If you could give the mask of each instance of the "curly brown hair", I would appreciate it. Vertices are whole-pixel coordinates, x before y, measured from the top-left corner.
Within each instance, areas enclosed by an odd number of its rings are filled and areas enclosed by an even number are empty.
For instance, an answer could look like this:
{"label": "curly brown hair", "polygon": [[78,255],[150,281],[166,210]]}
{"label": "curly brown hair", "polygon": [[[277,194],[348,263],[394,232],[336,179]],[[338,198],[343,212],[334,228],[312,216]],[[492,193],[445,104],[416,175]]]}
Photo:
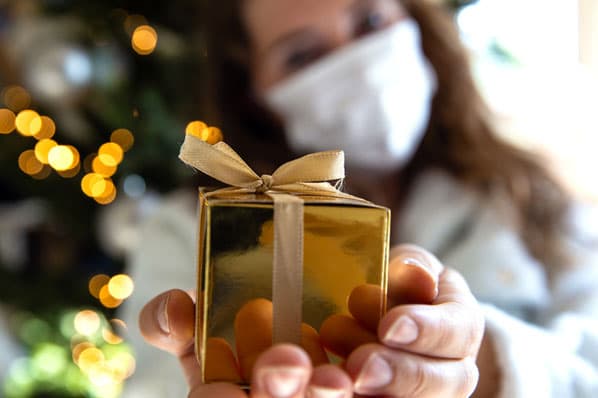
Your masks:
{"label": "curly brown hair", "polygon": [[[494,130],[491,115],[476,87],[469,63],[468,53],[460,41],[458,32],[451,14],[435,2],[424,0],[401,0],[403,5],[417,22],[421,30],[423,51],[436,72],[438,85],[433,101],[428,130],[413,159],[400,173],[402,197],[406,197],[418,176],[427,169],[438,167],[483,195],[502,194],[511,204],[513,221],[530,253],[552,271],[562,267],[570,261],[562,239],[570,199],[567,193],[540,163],[536,157],[499,139]],[[250,44],[240,11],[243,0],[204,1],[203,11],[209,75],[205,106],[208,122],[221,126],[226,133],[226,140],[259,172],[270,172],[274,166],[290,159],[293,155],[286,142],[280,121],[252,97],[249,70]]]}

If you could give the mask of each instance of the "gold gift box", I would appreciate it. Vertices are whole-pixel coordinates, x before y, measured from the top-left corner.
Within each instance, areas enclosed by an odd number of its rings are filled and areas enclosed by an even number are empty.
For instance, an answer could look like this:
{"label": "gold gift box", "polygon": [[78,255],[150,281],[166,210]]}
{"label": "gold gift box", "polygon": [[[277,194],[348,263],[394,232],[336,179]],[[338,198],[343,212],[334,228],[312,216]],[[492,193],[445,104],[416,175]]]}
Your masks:
{"label": "gold gift box", "polygon": [[[265,194],[245,194],[224,197],[206,196],[206,191],[200,190],[199,224],[198,295],[196,337],[196,352],[201,365],[203,382],[230,381],[248,385],[247,377],[235,376],[223,368],[236,360],[235,318],[244,305],[256,299],[272,300],[272,271],[274,234],[272,199]],[[302,195],[304,204],[302,321],[317,331],[325,319],[334,314],[349,314],[347,301],[352,290],[359,285],[368,284],[380,286],[382,306],[374,311],[385,312],[390,222],[390,211],[386,208],[356,200]],[[260,334],[257,322],[248,328],[249,333]]]}

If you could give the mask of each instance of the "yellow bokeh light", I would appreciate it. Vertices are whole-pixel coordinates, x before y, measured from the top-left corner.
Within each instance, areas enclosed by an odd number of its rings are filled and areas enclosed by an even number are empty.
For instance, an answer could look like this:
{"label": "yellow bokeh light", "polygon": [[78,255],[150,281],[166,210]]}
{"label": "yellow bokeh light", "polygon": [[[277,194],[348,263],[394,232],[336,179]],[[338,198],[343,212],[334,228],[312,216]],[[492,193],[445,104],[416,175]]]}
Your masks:
{"label": "yellow bokeh light", "polygon": [[89,336],[97,332],[100,326],[101,321],[99,315],[95,311],[89,310],[85,310],[78,312],[74,319],[74,326],[76,331],[80,334],[85,336]]}
{"label": "yellow bokeh light", "polygon": [[186,128],[186,134],[194,136],[212,145],[217,143],[223,140],[223,135],[220,129],[216,127],[208,127],[204,122],[198,121],[193,121],[188,124]]}
{"label": "yellow bokeh light", "polygon": [[92,171],[95,173],[107,178],[113,176],[117,170],[117,166],[116,165],[112,166],[109,166],[103,163],[101,158],[98,156],[93,159],[92,164]]}
{"label": "yellow bokeh light", "polygon": [[210,144],[215,144],[223,140],[223,135],[220,129],[216,127],[209,127],[208,129],[207,136],[205,140],[207,142]]}
{"label": "yellow bokeh light", "polygon": [[111,203],[115,200],[117,195],[117,191],[115,187],[112,185],[113,190],[112,188],[107,195],[103,195],[105,196],[95,197],[94,199],[97,203],[103,205],[107,205]]}
{"label": "yellow bokeh light", "polygon": [[48,162],[51,167],[58,171],[65,171],[70,169],[77,165],[77,154],[74,152],[72,147],[64,145],[58,145],[52,148],[51,148],[48,154]]}
{"label": "yellow bokeh light", "polygon": [[85,341],[75,345],[72,349],[72,354],[73,362],[78,365],[79,358],[81,353],[87,349],[90,348],[94,348],[95,346],[91,343],[87,341]]}
{"label": "yellow bokeh light", "polygon": [[0,134],[9,134],[14,131],[16,127],[15,122],[16,120],[16,116],[12,110],[4,108],[0,109]]}
{"label": "yellow bokeh light", "polygon": [[25,173],[29,175],[34,175],[42,171],[44,165],[36,158],[34,150],[26,150],[19,156],[18,160],[19,168]]}
{"label": "yellow bokeh light", "polygon": [[38,113],[32,110],[23,110],[16,116],[15,123],[17,129],[22,135],[27,136],[32,136],[36,134],[41,130],[42,124],[42,120]]}
{"label": "yellow bokeh light", "polygon": [[113,357],[106,361],[109,366],[114,370],[116,375],[122,380],[123,380],[129,377],[133,374],[135,370],[136,364],[135,358],[130,354],[126,352],[117,352]]}
{"label": "yellow bokeh light", "polygon": [[[98,174],[94,173],[88,173],[82,178],[81,185],[82,190],[86,195],[90,197],[94,197],[94,194],[98,189],[94,187],[99,184],[104,184],[104,177]],[[102,185],[102,191],[104,186]]]}
{"label": "yellow bokeh light", "polygon": [[7,107],[16,112],[24,109],[30,106],[31,102],[31,97],[27,91],[22,87],[13,85],[8,87],[2,91],[2,98]]}
{"label": "yellow bokeh light", "polygon": [[103,164],[107,166],[118,166],[121,162],[123,158],[123,150],[118,144],[111,142],[101,145],[98,151],[98,156]]}
{"label": "yellow bokeh light", "polygon": [[155,29],[148,25],[141,25],[136,28],[132,35],[131,42],[134,51],[141,55],[148,55],[152,53],[155,49],[157,44],[158,39],[158,35]]}
{"label": "yellow bokeh light", "polygon": [[104,362],[105,358],[103,352],[99,349],[93,346],[83,350],[78,357],[78,363],[79,367],[84,373],[88,373],[93,367]]}
{"label": "yellow bokeh light", "polygon": [[119,274],[112,277],[108,284],[108,289],[111,295],[115,298],[123,300],[129,297],[132,293],[134,289],[134,283],[132,279],[127,275],[123,274]]}
{"label": "yellow bokeh light", "polygon": [[98,274],[90,278],[88,285],[89,292],[93,297],[98,298],[99,298],[99,294],[102,287],[106,285],[109,282],[110,278],[108,275],[102,274]]}
{"label": "yellow bokeh light", "polygon": [[100,291],[99,298],[101,303],[107,308],[115,308],[119,306],[122,302],[122,300],[114,298],[110,293],[107,284],[100,289]]}
{"label": "yellow bokeh light", "polygon": [[56,128],[54,121],[50,117],[46,116],[41,116],[40,119],[41,123],[41,127],[38,132],[33,135],[36,139],[40,140],[52,138],[55,134]]}
{"label": "yellow bokeh light", "polygon": [[86,373],[91,383],[98,387],[106,388],[117,384],[121,381],[118,377],[114,371],[106,362],[102,361],[103,362],[98,362],[88,368]]}
{"label": "yellow bokeh light", "polygon": [[187,125],[186,130],[186,134],[195,136],[196,137],[201,139],[203,130],[207,129],[208,127],[204,122],[200,121],[192,121]]}
{"label": "yellow bokeh light", "polygon": [[54,147],[58,145],[55,140],[47,139],[41,139],[35,146],[34,152],[36,157],[41,163],[45,164],[49,164],[48,157],[49,151]]}
{"label": "yellow bokeh light", "polygon": [[124,152],[128,151],[134,144],[134,136],[132,132],[127,129],[121,128],[113,131],[110,138],[111,142],[118,144]]}
{"label": "yellow bokeh light", "polygon": [[102,332],[102,336],[107,343],[112,344],[120,344],[123,340],[123,338],[113,333],[110,329],[106,327],[107,328],[103,328]]}

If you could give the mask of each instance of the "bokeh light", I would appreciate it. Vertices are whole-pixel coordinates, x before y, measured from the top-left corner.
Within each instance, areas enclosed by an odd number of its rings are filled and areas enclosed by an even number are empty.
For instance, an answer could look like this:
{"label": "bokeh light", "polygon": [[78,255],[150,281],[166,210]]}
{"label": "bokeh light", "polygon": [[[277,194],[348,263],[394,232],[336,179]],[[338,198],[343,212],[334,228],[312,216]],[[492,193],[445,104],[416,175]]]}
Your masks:
{"label": "bokeh light", "polygon": [[49,164],[48,155],[50,150],[58,145],[57,142],[51,139],[41,139],[35,146],[34,152],[36,157],[41,163],[45,164]]}
{"label": "bokeh light", "polygon": [[123,274],[119,274],[112,277],[108,284],[108,289],[111,296],[117,299],[123,300],[129,297],[132,293],[134,289],[134,283],[132,279],[127,275]]}
{"label": "bokeh light", "polygon": [[52,138],[55,134],[56,128],[54,121],[50,117],[46,116],[41,116],[41,127],[38,132],[33,135],[36,139],[40,140]]}
{"label": "bokeh light", "polygon": [[37,173],[31,175],[32,178],[36,180],[42,180],[50,176],[52,170],[49,166],[45,165],[42,165],[42,169]]}
{"label": "bokeh light", "polygon": [[73,362],[78,365],[79,359],[79,358],[82,352],[89,348],[95,348],[94,344],[91,344],[93,343],[87,341],[83,341],[75,345],[72,349],[72,354]]}
{"label": "bokeh light", "polygon": [[31,97],[29,93],[24,88],[20,86],[13,85],[9,86],[2,91],[1,96],[4,103],[8,108],[16,112],[23,110],[31,105]]}
{"label": "bokeh light", "polygon": [[146,190],[146,184],[144,178],[136,174],[132,174],[125,177],[123,185],[123,189],[126,195],[132,198],[139,198],[145,194]]}
{"label": "bokeh light", "polygon": [[99,298],[99,294],[102,287],[105,286],[109,282],[110,278],[108,275],[102,274],[97,274],[90,278],[88,285],[88,289],[90,294],[95,298]]}
{"label": "bokeh light", "polygon": [[12,110],[4,108],[0,109],[0,134],[9,134],[15,130],[16,126],[15,122],[16,120],[16,116]]}
{"label": "bokeh light", "polygon": [[101,320],[99,316],[95,311],[89,310],[85,310],[78,312],[74,319],[74,326],[76,331],[80,334],[86,336],[90,336],[97,332],[101,324]]}
{"label": "bokeh light", "polygon": [[77,165],[79,156],[78,151],[74,147],[66,145],[58,145],[52,148],[51,148],[48,154],[48,162],[51,167],[58,171],[64,171],[69,170],[73,168]]}
{"label": "bokeh light", "polygon": [[[101,184],[105,184],[104,182],[104,178],[102,175],[95,173],[88,173],[82,178],[81,183],[81,188],[84,193],[89,197],[94,197],[94,192],[98,192],[100,190],[95,186]],[[104,185],[102,185],[101,188],[103,191]]]}
{"label": "bokeh light", "polygon": [[123,340],[123,338],[118,335],[114,333],[107,327],[106,327],[102,329],[102,336],[105,341],[110,344],[120,344]]}
{"label": "bokeh light", "polygon": [[66,178],[72,178],[79,174],[81,167],[80,163],[77,163],[74,167],[68,170],[62,171],[57,171],[57,172],[61,177]]}
{"label": "bokeh light", "polygon": [[155,29],[148,25],[142,25],[137,27],[134,31],[132,35],[131,42],[134,51],[140,55],[148,55],[152,53],[155,49],[158,41],[158,35]]}
{"label": "bokeh light", "polygon": [[91,369],[104,361],[105,357],[101,350],[93,346],[85,348],[78,356],[77,364],[84,373],[88,373]]}
{"label": "bokeh light", "polygon": [[102,176],[106,178],[113,176],[117,170],[117,165],[107,165],[103,163],[101,157],[98,156],[93,159],[92,164],[92,170],[93,172]]}
{"label": "bokeh light", "polygon": [[115,308],[119,306],[122,302],[122,300],[114,298],[110,293],[107,285],[106,285],[101,288],[99,296],[100,301],[104,307],[109,308]]}
{"label": "bokeh light", "polygon": [[98,156],[103,164],[107,166],[118,166],[123,158],[123,150],[118,144],[111,142],[101,145],[98,151]]}
{"label": "bokeh light", "polygon": [[23,110],[16,115],[15,123],[16,127],[20,134],[27,136],[32,136],[36,134],[41,130],[42,126],[42,120],[38,113],[32,110]]}
{"label": "bokeh light", "polygon": [[132,132],[127,129],[121,128],[113,131],[110,138],[111,142],[118,144],[125,153],[133,146],[134,142],[134,136]]}
{"label": "bokeh light", "polygon": [[128,35],[131,36],[137,27],[141,26],[142,25],[147,25],[148,23],[147,19],[142,15],[138,14],[133,14],[126,16],[126,17],[124,21],[123,26]]}
{"label": "bokeh light", "polygon": [[107,205],[111,203],[116,199],[117,193],[116,187],[114,185],[112,181],[108,180],[107,185],[107,190],[105,194],[101,196],[95,197],[94,198],[95,201],[99,204],[103,205]]}
{"label": "bokeh light", "polygon": [[25,173],[31,176],[41,172],[44,166],[37,158],[34,150],[26,150],[19,156],[18,160],[19,168]]}
{"label": "bokeh light", "polygon": [[223,140],[223,136],[222,132],[219,128],[215,127],[208,127],[204,122],[198,121],[192,121],[187,125],[186,130],[186,134],[194,136],[212,145],[217,143]]}

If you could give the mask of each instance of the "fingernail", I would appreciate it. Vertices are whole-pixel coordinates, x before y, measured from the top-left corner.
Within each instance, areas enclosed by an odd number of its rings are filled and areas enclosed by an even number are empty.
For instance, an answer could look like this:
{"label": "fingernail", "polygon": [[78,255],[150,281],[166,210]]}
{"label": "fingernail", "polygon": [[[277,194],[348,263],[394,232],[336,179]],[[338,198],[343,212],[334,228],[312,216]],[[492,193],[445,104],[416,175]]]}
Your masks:
{"label": "fingernail", "polygon": [[285,398],[290,397],[298,393],[301,388],[306,382],[308,376],[306,369],[299,367],[288,366],[290,367],[273,367],[260,369],[259,379],[264,390],[273,397],[278,398]]}
{"label": "fingernail", "polygon": [[166,334],[170,334],[170,331],[167,311],[167,307],[170,297],[169,293],[160,303],[157,310],[157,320],[161,330]]}
{"label": "fingernail", "polygon": [[341,398],[345,397],[346,393],[345,389],[338,389],[326,387],[316,386],[310,386],[305,397],[310,398]]}
{"label": "fingernail", "polygon": [[355,392],[362,394],[366,394],[386,386],[391,383],[393,376],[393,372],[388,362],[379,355],[374,353],[368,358],[355,383]]}
{"label": "fingernail", "polygon": [[403,264],[408,265],[415,266],[423,269],[429,272],[429,267],[425,265],[422,261],[414,257],[404,257],[406,258],[402,258],[402,260]]}
{"label": "fingernail", "polygon": [[415,321],[411,317],[404,315],[402,315],[392,324],[386,333],[383,338],[384,342],[403,345],[412,343],[417,339],[418,335],[418,327]]}

